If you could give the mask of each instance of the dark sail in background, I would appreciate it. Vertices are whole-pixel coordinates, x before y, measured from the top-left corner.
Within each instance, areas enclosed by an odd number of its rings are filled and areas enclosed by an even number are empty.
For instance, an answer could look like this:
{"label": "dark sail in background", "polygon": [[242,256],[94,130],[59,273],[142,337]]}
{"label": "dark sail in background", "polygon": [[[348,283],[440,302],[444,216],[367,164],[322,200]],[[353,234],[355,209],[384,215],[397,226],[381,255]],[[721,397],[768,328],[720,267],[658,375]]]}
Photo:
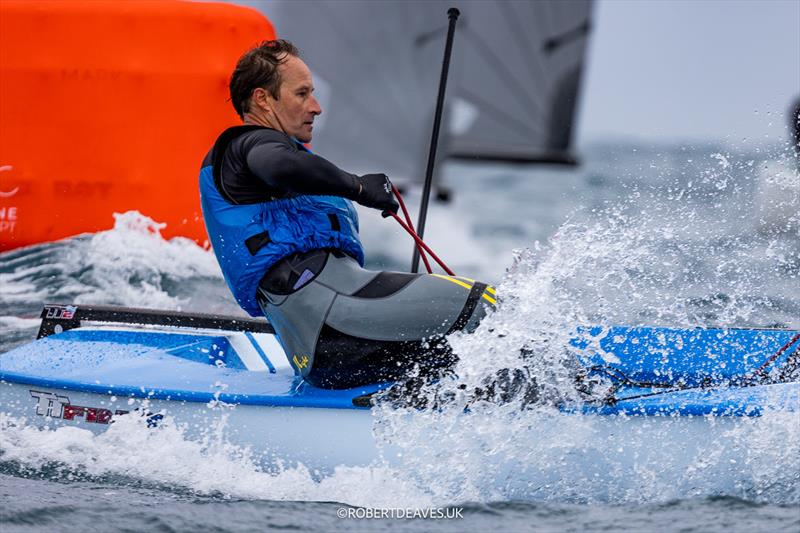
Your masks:
{"label": "dark sail in background", "polygon": [[473,121],[463,130],[451,131],[446,152],[451,156],[470,158],[562,163],[573,163],[575,159],[571,152],[572,131],[590,24],[591,2],[537,1],[538,2],[455,2],[463,5],[463,16],[456,42],[458,48],[454,51],[453,90],[450,94],[450,115],[451,125],[458,119],[459,106],[465,109],[472,107]]}
{"label": "dark sail in background", "polygon": [[447,23],[446,12],[450,6],[461,10],[454,47],[439,157],[574,164],[571,143],[592,7],[591,0],[490,1],[375,1],[276,0],[243,2],[258,9],[270,19],[280,37],[295,41],[314,74],[317,93],[324,111],[315,128],[313,150],[352,172],[384,171],[395,179],[416,181],[422,178],[429,140]]}

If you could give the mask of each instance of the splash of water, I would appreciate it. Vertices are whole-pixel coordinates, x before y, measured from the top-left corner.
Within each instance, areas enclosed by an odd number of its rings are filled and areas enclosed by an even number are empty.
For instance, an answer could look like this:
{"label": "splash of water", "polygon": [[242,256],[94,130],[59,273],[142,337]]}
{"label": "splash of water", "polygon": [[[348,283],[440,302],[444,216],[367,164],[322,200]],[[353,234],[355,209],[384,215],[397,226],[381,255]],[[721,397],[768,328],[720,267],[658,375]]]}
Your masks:
{"label": "splash of water", "polygon": [[[518,251],[498,290],[501,305],[483,321],[474,335],[456,334],[449,339],[459,358],[453,377],[434,384],[418,393],[438,408],[423,413],[385,401],[375,409],[377,434],[398,449],[402,470],[416,473],[436,500],[510,498],[573,499],[583,501],[636,501],[696,495],[732,494],[755,498],[773,497],[797,502],[800,473],[800,432],[795,413],[772,413],[756,420],[702,420],[615,418],[566,415],[553,408],[582,400],[575,386],[574,355],[568,346],[577,325],[730,326],[772,324],[777,315],[784,324],[798,326],[798,317],[780,306],[780,300],[753,296],[770,293],[767,279],[783,278],[795,287],[800,277],[800,250],[790,238],[754,233],[741,224],[743,213],[752,211],[752,202],[721,202],[722,197],[741,198],[748,190],[730,173],[742,169],[717,153],[715,166],[699,176],[697,182],[662,184],[649,188],[632,187],[628,198],[570,218],[546,244]],[[536,380],[540,405],[522,405],[529,401],[521,394],[502,405],[483,401],[473,392],[509,370]]]}

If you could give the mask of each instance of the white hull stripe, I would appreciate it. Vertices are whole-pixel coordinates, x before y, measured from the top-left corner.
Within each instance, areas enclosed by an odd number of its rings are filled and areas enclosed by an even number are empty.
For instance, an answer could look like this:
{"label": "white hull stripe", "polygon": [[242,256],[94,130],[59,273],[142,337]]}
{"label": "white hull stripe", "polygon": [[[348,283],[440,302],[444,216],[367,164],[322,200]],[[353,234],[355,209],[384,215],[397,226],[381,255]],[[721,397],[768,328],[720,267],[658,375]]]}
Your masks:
{"label": "white hull stripe", "polygon": [[239,358],[249,371],[268,371],[269,369],[262,358],[245,336],[240,333],[236,333],[228,336],[227,337]]}
{"label": "white hull stripe", "polygon": [[245,334],[254,348],[265,364],[269,369],[270,373],[276,373],[276,369],[272,363],[269,359],[264,351],[256,340],[251,332],[247,331],[246,330]]}

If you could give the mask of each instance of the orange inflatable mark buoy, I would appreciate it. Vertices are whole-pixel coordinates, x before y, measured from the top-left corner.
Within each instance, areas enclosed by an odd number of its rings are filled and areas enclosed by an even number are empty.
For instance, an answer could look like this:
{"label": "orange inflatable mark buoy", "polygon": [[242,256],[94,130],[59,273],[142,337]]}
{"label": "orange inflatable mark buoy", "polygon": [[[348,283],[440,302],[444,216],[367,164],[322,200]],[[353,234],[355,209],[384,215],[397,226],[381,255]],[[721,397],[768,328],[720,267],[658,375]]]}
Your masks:
{"label": "orange inflatable mark buoy", "polygon": [[276,37],[271,23],[256,10],[228,4],[172,1],[61,0],[35,1],[0,1],[0,251],[114,227],[112,213],[136,210],[167,225],[162,234],[166,237],[182,235],[203,243],[207,241],[201,213],[197,180],[201,160],[222,129],[240,122],[228,101],[228,79],[239,56],[260,41]]}

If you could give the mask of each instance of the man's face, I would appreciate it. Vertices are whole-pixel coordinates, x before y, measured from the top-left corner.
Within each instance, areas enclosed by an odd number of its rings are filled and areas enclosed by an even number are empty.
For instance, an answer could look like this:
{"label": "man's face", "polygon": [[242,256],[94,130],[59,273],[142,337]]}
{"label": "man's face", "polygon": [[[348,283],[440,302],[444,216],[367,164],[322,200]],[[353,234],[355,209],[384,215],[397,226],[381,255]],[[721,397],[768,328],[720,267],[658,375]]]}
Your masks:
{"label": "man's face", "polygon": [[313,93],[314,89],[310,70],[302,60],[293,56],[288,56],[286,60],[278,66],[282,80],[278,101],[270,98],[275,115],[286,134],[297,139],[302,142],[311,142],[313,125],[314,118],[322,112],[321,108]]}

